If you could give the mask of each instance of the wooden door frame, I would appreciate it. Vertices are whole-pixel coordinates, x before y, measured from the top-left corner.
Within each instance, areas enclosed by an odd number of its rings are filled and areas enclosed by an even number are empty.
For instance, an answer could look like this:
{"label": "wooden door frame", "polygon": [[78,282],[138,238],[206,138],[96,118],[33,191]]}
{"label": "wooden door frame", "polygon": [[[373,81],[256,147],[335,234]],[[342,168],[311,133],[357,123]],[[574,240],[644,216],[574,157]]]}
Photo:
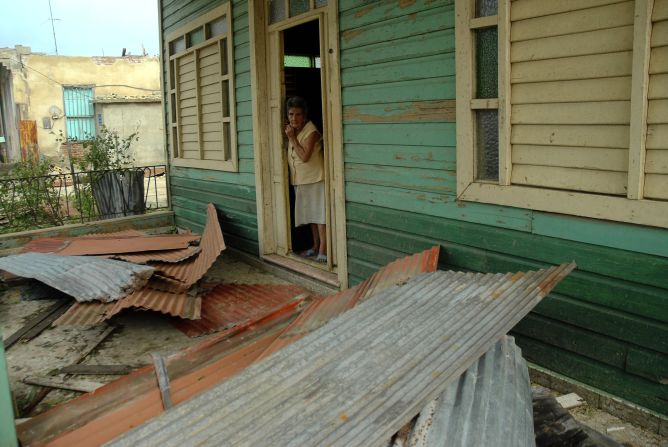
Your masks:
{"label": "wooden door frame", "polygon": [[[320,12],[309,13],[290,22],[291,26],[321,17],[321,43],[321,54],[326,57],[321,61],[326,81],[326,102],[323,102],[323,121],[327,123],[325,137],[332,154],[329,167],[330,179],[330,197],[333,202],[335,212],[330,217],[336,232],[332,235],[336,245],[328,251],[336,255],[338,280],[342,288],[347,288],[348,284],[344,168],[341,91],[339,51],[338,0],[329,0],[325,15]],[[271,157],[270,132],[264,129],[270,129],[270,106],[268,97],[270,80],[265,58],[268,42],[268,21],[266,15],[266,1],[249,0],[248,7],[251,61],[251,88],[253,123],[254,162],[256,181],[256,195],[258,234],[260,256],[275,254],[278,249],[272,215],[273,211],[272,182],[270,164]]]}

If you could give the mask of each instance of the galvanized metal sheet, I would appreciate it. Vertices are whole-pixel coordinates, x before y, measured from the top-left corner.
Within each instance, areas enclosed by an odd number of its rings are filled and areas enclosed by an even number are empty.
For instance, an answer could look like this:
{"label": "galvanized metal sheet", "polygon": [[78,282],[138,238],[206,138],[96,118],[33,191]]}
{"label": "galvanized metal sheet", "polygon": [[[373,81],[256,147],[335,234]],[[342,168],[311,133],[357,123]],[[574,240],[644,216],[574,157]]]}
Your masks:
{"label": "galvanized metal sheet", "polygon": [[360,301],[384,290],[393,285],[404,282],[418,274],[436,271],[440,250],[440,246],[435,246],[430,249],[395,260],[382,268],[365,281],[351,288],[341,292],[313,300],[304,311],[266,351],[262,354],[261,358],[266,357],[301,338],[307,334],[321,327],[332,318],[353,307]]}
{"label": "galvanized metal sheet", "polygon": [[521,354],[521,350],[515,345],[513,337],[505,336],[450,385],[444,393],[421,410],[420,415],[411,431],[407,447],[439,447],[502,446],[523,447],[536,446],[533,427],[532,397],[527,365]]}
{"label": "galvanized metal sheet", "polygon": [[197,256],[180,263],[153,263],[152,265],[162,274],[183,282],[188,286],[195,284],[198,280],[202,278],[215,261],[222,251],[226,248],[222,232],[218,220],[217,214],[213,204],[209,204],[207,208],[207,219],[203,233],[200,242],[201,251]]}
{"label": "galvanized metal sheet", "polygon": [[316,331],[190,401],[178,406],[110,443],[117,446],[152,445],[315,445],[381,445],[429,402],[446,390],[448,385],[470,366],[539,302],[576,265],[570,264],[534,272],[507,274],[483,274],[438,272],[422,275],[400,286],[394,286],[335,319]]}
{"label": "galvanized metal sheet", "polygon": [[298,286],[290,285],[264,284],[220,284],[210,292],[202,296],[202,303],[201,318],[197,320],[175,322],[176,327],[189,336],[194,337],[229,328],[250,320],[254,320],[279,308],[304,293],[305,289]]}
{"label": "galvanized metal sheet", "polygon": [[36,279],[73,297],[78,301],[82,302],[96,300],[107,302],[117,300],[143,287],[149,279],[155,270],[149,266],[145,266],[119,261],[104,259],[75,256],[62,257],[54,254],[42,253],[24,253],[16,255],[0,258],[0,269],[7,271],[18,276]]}

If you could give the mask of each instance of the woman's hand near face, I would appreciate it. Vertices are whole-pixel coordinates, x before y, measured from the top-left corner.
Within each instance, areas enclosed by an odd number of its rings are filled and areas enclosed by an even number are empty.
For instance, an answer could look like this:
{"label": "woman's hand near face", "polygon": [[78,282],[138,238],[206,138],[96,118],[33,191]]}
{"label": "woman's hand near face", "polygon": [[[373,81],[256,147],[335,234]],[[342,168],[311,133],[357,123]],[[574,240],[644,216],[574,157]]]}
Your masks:
{"label": "woman's hand near face", "polygon": [[296,137],[295,130],[290,124],[287,124],[285,129],[285,133],[289,140],[290,139],[291,140],[295,138]]}

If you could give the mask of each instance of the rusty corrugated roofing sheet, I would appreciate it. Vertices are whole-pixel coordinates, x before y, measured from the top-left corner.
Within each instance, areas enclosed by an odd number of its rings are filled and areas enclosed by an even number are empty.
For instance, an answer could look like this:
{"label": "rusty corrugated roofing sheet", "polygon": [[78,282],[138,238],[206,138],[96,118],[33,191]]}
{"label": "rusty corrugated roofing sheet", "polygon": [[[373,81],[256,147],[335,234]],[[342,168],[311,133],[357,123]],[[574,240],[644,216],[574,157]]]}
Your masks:
{"label": "rusty corrugated roofing sheet", "polygon": [[129,254],[120,254],[111,256],[114,258],[138,264],[146,264],[152,261],[171,263],[181,262],[197,254],[201,251],[201,247],[197,246],[190,246],[184,249],[155,251],[143,253]]}
{"label": "rusty corrugated roofing sheet", "polygon": [[419,274],[436,271],[440,252],[439,245],[432,248],[416,254],[395,260],[382,268],[366,280],[350,289],[312,301],[304,311],[266,351],[260,356],[263,358],[298,340],[307,334],[319,328],[335,316],[355,306],[358,302],[384,290],[391,286],[408,280]]}
{"label": "rusty corrugated roofing sheet", "polygon": [[78,301],[87,301],[98,300],[106,302],[117,300],[144,286],[154,272],[153,268],[120,261],[76,256],[63,257],[47,253],[25,253],[16,255],[0,258],[0,269],[7,271],[18,276],[35,279],[61,291],[73,297]]}
{"label": "rusty corrugated roofing sheet", "polygon": [[[32,252],[53,253],[65,248],[73,238],[71,237],[45,237],[41,238],[36,238],[24,245],[20,251],[21,253]],[[78,236],[77,238],[92,238],[105,237],[128,236],[141,236],[145,234],[136,230],[125,230],[111,233],[95,233],[87,235]]]}
{"label": "rusty corrugated roofing sheet", "polygon": [[250,320],[254,320],[279,308],[304,293],[306,289],[293,285],[261,284],[220,284],[210,292],[202,296],[202,303],[201,318],[193,321],[178,321],[174,323],[179,329],[189,336],[194,337],[229,328]]}
{"label": "rusty corrugated roofing sheet", "polygon": [[197,256],[180,263],[153,263],[152,265],[165,276],[168,276],[183,282],[188,286],[192,285],[202,278],[215,261],[222,251],[226,248],[222,233],[215,208],[211,203],[207,208],[207,221],[200,242],[201,251]]}
{"label": "rusty corrugated roofing sheet", "polygon": [[515,345],[513,337],[505,336],[450,385],[444,393],[422,409],[408,439],[407,445],[414,447],[457,447],[480,446],[502,446],[525,447],[536,446],[533,427],[532,396],[527,364],[521,354],[521,350]]}
{"label": "rusty corrugated roofing sheet", "polygon": [[64,256],[81,255],[94,255],[109,254],[132,253],[150,251],[159,251],[173,249],[183,249],[188,247],[190,243],[199,240],[199,236],[186,234],[182,235],[176,234],[160,235],[123,236],[107,237],[103,236],[97,237],[89,237],[72,239],[65,248],[58,251],[57,254]]}
{"label": "rusty corrugated roofing sheet", "polygon": [[334,319],[318,330],[185,403],[177,406],[111,442],[110,446],[161,445],[289,445],[312,446],[384,445],[388,438],[442,392],[539,302],[576,265],[570,264],[532,272],[509,274],[477,274],[450,272],[429,273],[387,290]]}
{"label": "rusty corrugated roofing sheet", "polygon": [[81,326],[98,324],[109,319],[123,310],[129,308],[155,311],[181,318],[192,319],[200,318],[201,312],[201,298],[192,296],[185,293],[176,294],[145,288],[131,294],[124,298],[112,303],[102,303],[98,302],[86,303],[75,303],[72,307],[53,323],[55,326],[64,325],[77,325]]}
{"label": "rusty corrugated roofing sheet", "polygon": [[[87,394],[55,407],[17,426],[18,436],[24,446],[46,444],[57,446],[98,446],[161,413],[163,409],[153,367],[147,366]],[[170,379],[173,404],[179,404],[246,368],[275,339],[298,312],[300,301],[295,300],[269,314],[234,327],[224,332],[210,336],[194,346],[168,356],[165,360]]]}

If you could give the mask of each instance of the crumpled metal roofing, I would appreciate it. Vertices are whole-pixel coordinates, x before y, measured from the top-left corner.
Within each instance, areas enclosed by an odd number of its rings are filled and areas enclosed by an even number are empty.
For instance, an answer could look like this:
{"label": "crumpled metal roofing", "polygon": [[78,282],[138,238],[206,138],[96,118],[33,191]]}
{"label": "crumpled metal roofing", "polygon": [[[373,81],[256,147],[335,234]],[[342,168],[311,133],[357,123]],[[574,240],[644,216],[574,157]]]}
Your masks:
{"label": "crumpled metal roofing", "polygon": [[482,274],[447,272],[435,272],[419,276],[403,285],[390,288],[326,324],[321,328],[208,391],[176,407],[108,444],[113,446],[156,445],[287,445],[314,446],[381,445],[429,402],[445,391],[448,385],[470,366],[539,302],[576,265],[572,263],[533,272],[509,274]]}
{"label": "crumpled metal roofing", "polygon": [[428,250],[398,259],[386,265],[360,284],[339,293],[313,300],[308,306],[270,347],[259,358],[263,358],[300,339],[309,333],[321,327],[332,318],[353,307],[361,301],[394,285],[399,284],[422,273],[436,271],[440,252],[440,246],[434,246]]}
{"label": "crumpled metal roofing", "polygon": [[184,249],[188,247],[190,243],[199,240],[199,236],[190,234],[164,234],[162,235],[120,236],[100,236],[96,237],[90,236],[83,238],[75,238],[70,240],[65,248],[63,248],[56,253],[63,256],[82,255],[96,255],[109,254],[132,253],[150,251],[157,251],[173,249]]}
{"label": "crumpled metal roofing", "polygon": [[407,447],[457,447],[480,446],[504,446],[523,447],[536,446],[533,427],[532,394],[527,365],[521,354],[521,350],[515,345],[513,337],[505,336],[460,376],[458,380],[452,383],[443,394],[423,408],[408,438]]}
{"label": "crumpled metal roofing", "polygon": [[122,298],[145,285],[155,270],[149,266],[145,266],[119,261],[79,256],[62,257],[57,255],[46,253],[24,253],[0,258],[0,269],[7,271],[18,276],[36,279],[73,297],[78,301],[89,301],[96,300],[108,302]]}
{"label": "crumpled metal roofing", "polygon": [[182,282],[188,287],[194,284],[202,278],[215,261],[220,254],[226,247],[215,208],[212,204],[208,204],[207,211],[207,218],[205,226],[200,242],[201,251],[197,256],[180,263],[165,263],[159,262],[151,264],[162,274]]}
{"label": "crumpled metal roofing", "polygon": [[187,248],[181,249],[171,250],[155,251],[143,253],[129,254],[122,254],[112,255],[113,258],[135,263],[138,264],[146,264],[152,261],[157,261],[169,263],[181,262],[197,254],[201,251],[201,247],[197,246],[188,246]]}
{"label": "crumpled metal roofing", "polygon": [[274,310],[278,309],[305,292],[304,288],[294,285],[272,284],[220,284],[202,297],[201,319],[190,321],[177,321],[173,324],[187,335],[192,337],[226,329],[270,313]]}

